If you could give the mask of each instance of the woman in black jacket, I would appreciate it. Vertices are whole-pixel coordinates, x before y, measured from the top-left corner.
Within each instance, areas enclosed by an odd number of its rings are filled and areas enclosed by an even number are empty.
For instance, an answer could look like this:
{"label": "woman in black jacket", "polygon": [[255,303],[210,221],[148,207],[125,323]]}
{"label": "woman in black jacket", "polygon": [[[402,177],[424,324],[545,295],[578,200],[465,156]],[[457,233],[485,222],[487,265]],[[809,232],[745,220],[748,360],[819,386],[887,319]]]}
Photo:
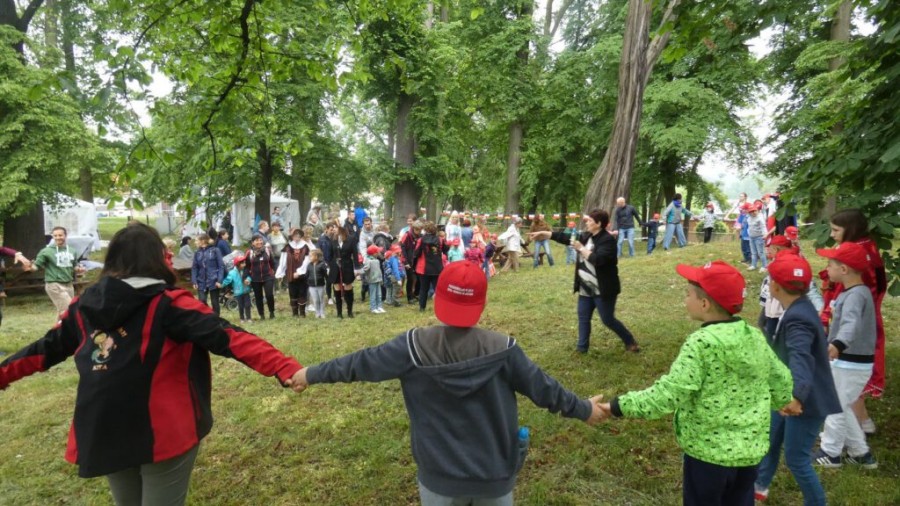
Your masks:
{"label": "woman in black jacket", "polygon": [[[605,229],[609,223],[609,213],[604,210],[594,210],[584,216],[583,221],[586,231],[581,233],[577,241],[572,242],[572,236],[563,232],[552,232],[549,237],[559,243],[573,246],[577,253],[574,289],[579,295],[577,308],[578,318],[578,336],[577,351],[584,354],[588,351],[590,339],[592,313],[596,309],[604,325],[618,335],[630,352],[639,352],[640,349],[633,336],[623,323],[615,318],[614,311],[620,288],[617,265],[617,250],[616,239]],[[547,237],[547,232],[537,232],[529,235],[537,237]]]}
{"label": "woman in black jacket", "polygon": [[419,304],[420,312],[424,312],[430,291],[436,288],[438,278],[443,269],[443,256],[449,249],[447,243],[438,236],[438,230],[436,225],[431,221],[424,223],[422,236],[417,242],[414,254],[414,260],[415,270],[419,280]]}
{"label": "woman in black jacket", "polygon": [[345,226],[332,229],[331,246],[332,257],[329,263],[329,281],[333,286],[336,309],[338,318],[343,318],[342,310],[343,302],[347,304],[347,316],[353,319],[353,304],[354,300],[353,285],[356,275],[355,270],[359,268],[358,249],[358,229],[350,223],[350,217]]}
{"label": "woman in black jacket", "polygon": [[263,236],[257,234],[252,237],[251,247],[245,255],[247,265],[244,277],[250,277],[256,302],[257,310],[261,320],[265,319],[263,304],[263,293],[265,293],[266,302],[269,310],[270,320],[275,318],[274,285],[276,267],[270,247],[264,241]]}

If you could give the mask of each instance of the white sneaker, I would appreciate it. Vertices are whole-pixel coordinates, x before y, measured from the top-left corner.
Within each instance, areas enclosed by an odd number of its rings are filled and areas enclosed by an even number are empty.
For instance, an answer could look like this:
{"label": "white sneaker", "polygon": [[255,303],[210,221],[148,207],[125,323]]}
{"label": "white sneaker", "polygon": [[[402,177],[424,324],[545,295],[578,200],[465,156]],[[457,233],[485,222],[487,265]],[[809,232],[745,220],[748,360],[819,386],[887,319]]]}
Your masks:
{"label": "white sneaker", "polygon": [[385,311],[384,309],[379,307],[376,311],[381,314],[382,314],[386,313],[386,309]]}
{"label": "white sneaker", "polygon": [[334,305],[334,300],[333,298],[329,298],[328,303],[330,305]]}
{"label": "white sneaker", "polygon": [[759,272],[767,272],[767,268],[765,267],[761,267],[759,270]]}
{"label": "white sneaker", "polygon": [[756,270],[756,267],[754,266],[749,266],[748,265],[747,270],[752,271]]}
{"label": "white sneaker", "polygon": [[876,433],[876,426],[871,418],[864,421],[860,422],[860,426],[866,435],[872,435]]}

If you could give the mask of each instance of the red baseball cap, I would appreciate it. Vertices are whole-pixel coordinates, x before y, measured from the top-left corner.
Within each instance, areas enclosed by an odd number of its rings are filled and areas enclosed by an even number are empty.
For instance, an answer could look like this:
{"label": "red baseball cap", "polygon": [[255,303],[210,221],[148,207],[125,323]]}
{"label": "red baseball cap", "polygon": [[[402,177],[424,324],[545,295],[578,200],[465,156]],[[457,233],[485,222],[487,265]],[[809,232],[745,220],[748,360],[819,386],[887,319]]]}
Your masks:
{"label": "red baseball cap", "polygon": [[716,260],[701,267],[696,267],[684,264],[676,265],[676,272],[687,280],[697,284],[717,303],[729,313],[733,315],[739,312],[744,300],[745,292],[745,280],[739,271],[734,267],[720,260]]}
{"label": "red baseball cap", "polygon": [[751,210],[755,209],[755,210],[759,211],[763,209],[764,207],[764,203],[760,201],[756,201],[754,202],[754,206]]}
{"label": "red baseball cap", "polygon": [[379,247],[375,245],[370,245],[366,250],[368,255],[376,255],[382,251],[382,248]]}
{"label": "red baseball cap", "polygon": [[744,211],[748,211],[752,209],[753,205],[752,203],[746,202],[742,204],[741,203],[740,209]]}
{"label": "red baseball cap", "polygon": [[777,235],[772,237],[769,243],[769,246],[775,246],[789,248],[793,246],[791,242],[786,236],[782,235]]}
{"label": "red baseball cap", "polygon": [[863,272],[867,270],[871,264],[872,260],[866,250],[859,244],[852,242],[844,242],[831,249],[817,249],[816,253],[821,256],[838,261],[857,271]]}
{"label": "red baseball cap", "polygon": [[237,256],[233,259],[233,264],[236,268],[239,264],[245,262],[246,258],[245,256],[241,255]]}
{"label": "red baseball cap", "polygon": [[471,327],[477,325],[486,303],[487,279],[481,267],[472,262],[453,262],[443,269],[438,279],[434,295],[435,316],[446,325],[457,327]]}
{"label": "red baseball cap", "polygon": [[460,243],[460,239],[458,238],[454,238],[450,240],[449,239],[448,244],[451,246],[458,246]]}
{"label": "red baseball cap", "polygon": [[783,287],[795,290],[807,290],[812,279],[812,275],[811,268],[807,260],[791,251],[792,250],[786,250],[778,253],[768,267],[768,272],[772,280]]}
{"label": "red baseball cap", "polygon": [[793,226],[789,226],[784,229],[784,234],[789,240],[794,241],[799,238],[799,231],[797,227]]}

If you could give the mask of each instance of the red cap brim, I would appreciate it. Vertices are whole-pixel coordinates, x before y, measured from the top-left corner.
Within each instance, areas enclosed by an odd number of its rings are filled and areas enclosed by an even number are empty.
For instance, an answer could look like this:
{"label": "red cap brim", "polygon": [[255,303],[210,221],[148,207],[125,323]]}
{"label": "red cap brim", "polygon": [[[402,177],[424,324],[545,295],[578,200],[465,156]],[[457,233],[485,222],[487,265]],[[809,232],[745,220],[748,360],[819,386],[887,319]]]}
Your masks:
{"label": "red cap brim", "polygon": [[684,264],[678,264],[676,267],[676,272],[687,280],[692,282],[699,283],[700,276],[700,272],[701,268],[688,265]]}

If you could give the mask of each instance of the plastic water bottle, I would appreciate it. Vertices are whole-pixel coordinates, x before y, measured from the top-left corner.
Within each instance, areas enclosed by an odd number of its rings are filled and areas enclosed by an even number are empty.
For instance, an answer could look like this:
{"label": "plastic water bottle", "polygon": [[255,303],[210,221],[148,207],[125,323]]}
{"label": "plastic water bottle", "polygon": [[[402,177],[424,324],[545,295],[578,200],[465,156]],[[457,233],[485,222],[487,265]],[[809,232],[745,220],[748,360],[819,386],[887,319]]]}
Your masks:
{"label": "plastic water bottle", "polygon": [[578,233],[577,229],[574,229],[571,234],[570,241],[570,245],[574,245],[574,244],[578,239]]}
{"label": "plastic water bottle", "polygon": [[519,427],[518,436],[518,459],[517,472],[521,469],[524,464],[525,459],[527,455],[530,437],[530,429],[526,426]]}

